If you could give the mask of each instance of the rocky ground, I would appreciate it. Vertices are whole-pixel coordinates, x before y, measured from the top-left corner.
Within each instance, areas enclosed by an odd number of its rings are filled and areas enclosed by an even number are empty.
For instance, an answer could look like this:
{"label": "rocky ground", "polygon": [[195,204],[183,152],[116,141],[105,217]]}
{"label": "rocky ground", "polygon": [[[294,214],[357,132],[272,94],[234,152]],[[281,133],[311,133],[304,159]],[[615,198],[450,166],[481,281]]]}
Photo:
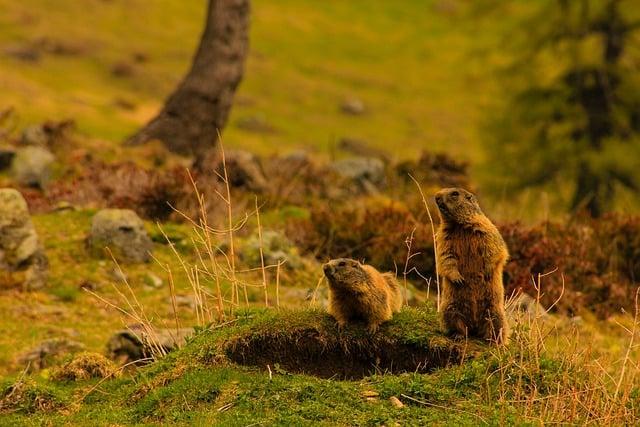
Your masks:
{"label": "rocky ground", "polygon": [[[0,174],[0,310],[6,314],[0,322],[0,372],[6,376],[0,391],[0,410],[7,425],[40,423],[77,424],[91,418],[93,424],[180,423],[372,424],[443,422],[470,424],[548,421],[583,422],[606,416],[612,422],[638,415],[635,358],[634,297],[640,223],[636,217],[615,215],[598,220],[579,219],[532,224],[498,222],[513,255],[505,276],[514,335],[513,343],[503,351],[473,342],[452,342],[440,334],[436,319],[437,298],[429,208],[435,214],[430,198],[423,202],[418,185],[429,196],[436,188],[458,185],[473,189],[465,163],[427,152],[416,160],[400,162],[351,142],[337,161],[301,152],[265,157],[231,149],[208,160],[207,168],[187,170],[186,160],[166,154],[161,147],[118,148],[118,153],[97,149],[65,123],[44,123],[19,131],[1,148],[7,159]],[[364,260],[382,270],[395,271],[404,288],[407,307],[376,336],[370,337],[359,328],[340,333],[324,310],[327,292],[320,266],[323,261],[339,255]],[[574,406],[585,393],[591,393],[580,408]]]}

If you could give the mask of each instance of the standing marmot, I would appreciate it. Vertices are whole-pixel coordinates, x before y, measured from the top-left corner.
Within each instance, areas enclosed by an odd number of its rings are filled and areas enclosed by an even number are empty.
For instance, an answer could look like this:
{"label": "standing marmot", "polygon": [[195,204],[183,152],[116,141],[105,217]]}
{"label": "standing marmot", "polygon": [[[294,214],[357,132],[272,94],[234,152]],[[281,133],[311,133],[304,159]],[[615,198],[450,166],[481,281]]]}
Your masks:
{"label": "standing marmot", "polygon": [[508,336],[508,325],[506,319],[504,305],[503,268],[509,256],[506,245],[495,225],[483,214],[474,195],[464,189],[456,188],[447,188],[439,191],[435,197],[439,210],[441,221],[436,238],[439,273],[443,279],[441,308],[443,326],[449,335],[477,336],[503,344]]}
{"label": "standing marmot", "polygon": [[375,332],[380,324],[391,319],[394,313],[400,311],[402,303],[401,288],[391,273],[381,273],[371,266],[360,263],[352,259],[341,258],[332,260],[323,265],[324,274],[328,280],[330,290],[328,311],[338,322],[339,327],[344,327],[350,320],[361,320],[365,321],[370,332]]}

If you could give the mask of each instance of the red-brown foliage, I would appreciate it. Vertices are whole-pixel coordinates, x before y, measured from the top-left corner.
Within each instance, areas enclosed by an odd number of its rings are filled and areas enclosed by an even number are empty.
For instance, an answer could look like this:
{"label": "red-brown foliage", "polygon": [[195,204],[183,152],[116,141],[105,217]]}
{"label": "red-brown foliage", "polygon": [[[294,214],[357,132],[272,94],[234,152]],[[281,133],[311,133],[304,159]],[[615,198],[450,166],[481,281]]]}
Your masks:
{"label": "red-brown foliage", "polygon": [[354,205],[344,205],[336,207],[326,204],[315,204],[310,210],[310,219],[294,221],[287,225],[287,234],[304,252],[313,253],[320,261],[340,257],[348,257],[364,261],[382,270],[397,271],[400,276],[403,272],[408,250],[406,240],[413,234],[412,254],[418,254],[411,259],[408,270],[415,267],[422,273],[429,275],[434,271],[433,247],[430,226],[423,220],[414,216],[402,202],[376,199],[368,199]]}
{"label": "red-brown foliage", "polygon": [[[499,226],[511,253],[511,257],[505,269],[506,295],[521,291],[535,297],[537,293],[538,276],[542,274],[541,301],[544,306],[550,306],[563,294],[554,309],[572,315],[584,309],[591,310],[601,317],[607,317],[623,309],[632,311],[634,295],[640,275],[640,217],[609,215],[600,219],[576,218],[566,224],[554,222],[528,226],[517,223],[503,224]],[[321,260],[339,257],[349,257],[366,261],[380,269],[403,272],[407,251],[405,240],[415,228],[412,253],[420,253],[410,262],[409,269],[415,268],[423,277],[434,277],[435,273],[432,240],[429,223],[423,218],[417,218],[401,202],[370,199],[351,205],[334,206],[325,204],[312,205],[308,219],[291,222],[287,227],[287,234],[303,251],[314,255]]]}
{"label": "red-brown foliage", "polygon": [[591,309],[603,318],[623,309],[633,310],[633,296],[638,285],[636,281],[640,272],[640,217],[609,215],[599,219],[578,218],[566,224],[549,223],[528,227],[517,224],[507,224],[499,227],[510,249],[511,257],[506,269],[506,281],[507,294],[519,290],[536,296],[535,285],[538,275],[558,270],[542,279],[542,303],[549,306],[561,295],[563,277],[565,289],[564,294],[558,305],[559,310],[572,314],[583,308]]}

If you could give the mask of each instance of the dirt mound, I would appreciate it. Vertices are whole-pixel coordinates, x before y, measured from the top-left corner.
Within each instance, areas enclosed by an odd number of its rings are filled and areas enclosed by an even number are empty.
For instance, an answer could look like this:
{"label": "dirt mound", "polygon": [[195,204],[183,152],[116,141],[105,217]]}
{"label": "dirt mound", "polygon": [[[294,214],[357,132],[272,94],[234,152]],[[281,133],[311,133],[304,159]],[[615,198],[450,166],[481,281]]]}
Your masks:
{"label": "dirt mound", "polygon": [[288,372],[306,374],[326,378],[356,380],[377,373],[431,372],[436,369],[459,363],[464,356],[464,345],[426,347],[418,344],[403,343],[389,337],[381,336],[356,340],[324,335],[315,329],[311,328],[296,331],[287,336],[269,335],[250,335],[234,341],[226,348],[227,356],[236,363],[273,369],[279,367]]}
{"label": "dirt mound", "polygon": [[356,325],[339,332],[334,321],[325,314],[318,315],[320,322],[309,322],[278,326],[278,318],[270,328],[253,330],[235,337],[226,343],[224,350],[227,357],[238,364],[317,376],[323,378],[355,380],[377,373],[429,372],[458,363],[474,355],[478,348],[478,344],[452,341],[434,332],[434,325],[420,320],[416,315],[417,311],[407,309],[397,316],[405,319],[395,318],[373,335],[366,332],[364,326]]}

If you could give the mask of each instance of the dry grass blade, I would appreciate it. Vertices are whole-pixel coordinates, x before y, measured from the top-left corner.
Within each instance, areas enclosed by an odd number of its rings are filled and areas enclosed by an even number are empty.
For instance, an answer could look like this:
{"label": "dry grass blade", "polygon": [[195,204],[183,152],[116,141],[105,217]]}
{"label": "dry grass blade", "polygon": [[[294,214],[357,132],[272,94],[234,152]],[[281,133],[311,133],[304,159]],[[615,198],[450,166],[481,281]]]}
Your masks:
{"label": "dry grass blade", "polygon": [[264,289],[265,306],[268,307],[268,289],[267,278],[264,259],[263,244],[262,229],[260,221],[260,218],[257,195],[255,198],[255,210],[256,214],[257,224],[259,239],[259,251],[261,263],[262,276]]}
{"label": "dry grass blade", "polygon": [[409,396],[405,394],[401,394],[402,397],[412,401],[423,405],[441,409],[447,411],[447,410],[466,414],[478,418],[483,424],[488,425],[488,422],[483,418],[477,414],[459,409],[436,404],[422,400]]}
{"label": "dry grass blade", "polygon": [[420,184],[410,173],[409,176],[416,185],[419,191],[424,206],[427,212],[431,227],[434,249],[434,259],[436,260],[435,264],[436,276],[437,300],[436,305],[438,313],[440,310],[440,291],[439,270],[437,252],[437,247],[436,234],[434,222],[425,196]]}

